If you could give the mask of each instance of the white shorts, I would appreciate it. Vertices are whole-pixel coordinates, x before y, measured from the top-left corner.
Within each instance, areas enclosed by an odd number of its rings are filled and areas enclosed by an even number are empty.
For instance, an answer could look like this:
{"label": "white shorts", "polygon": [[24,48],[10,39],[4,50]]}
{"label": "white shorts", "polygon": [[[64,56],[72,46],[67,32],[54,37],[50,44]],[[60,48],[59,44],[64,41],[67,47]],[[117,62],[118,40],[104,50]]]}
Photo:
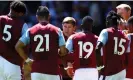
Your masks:
{"label": "white shorts", "polygon": [[127,78],[124,80],[133,80],[133,79]]}
{"label": "white shorts", "polygon": [[[126,70],[125,69],[116,74],[110,76],[106,76],[104,80],[125,80],[126,76]],[[103,78],[103,75],[101,75],[99,80],[103,80],[104,76]]]}
{"label": "white shorts", "polygon": [[96,68],[80,68],[82,69],[77,69],[75,72],[73,79],[74,80],[98,80],[98,72]]}
{"label": "white shorts", "polygon": [[20,66],[13,64],[8,61],[1,56],[0,57],[0,80],[21,80],[22,78],[21,70]]}
{"label": "white shorts", "polygon": [[36,73],[31,73],[31,80],[60,80],[60,76],[58,75],[52,75],[48,74]]}

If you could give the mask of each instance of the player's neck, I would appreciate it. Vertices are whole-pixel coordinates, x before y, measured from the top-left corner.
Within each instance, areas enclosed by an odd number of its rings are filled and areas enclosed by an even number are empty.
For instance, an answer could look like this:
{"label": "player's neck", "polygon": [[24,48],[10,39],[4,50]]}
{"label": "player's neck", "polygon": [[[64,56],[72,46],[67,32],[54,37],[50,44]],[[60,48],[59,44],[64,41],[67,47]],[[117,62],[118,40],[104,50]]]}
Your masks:
{"label": "player's neck", "polygon": [[91,31],[87,30],[82,30],[82,32],[87,33],[93,33]]}
{"label": "player's neck", "polygon": [[46,20],[39,20],[39,23],[45,23],[43,22],[48,23],[50,22]]}

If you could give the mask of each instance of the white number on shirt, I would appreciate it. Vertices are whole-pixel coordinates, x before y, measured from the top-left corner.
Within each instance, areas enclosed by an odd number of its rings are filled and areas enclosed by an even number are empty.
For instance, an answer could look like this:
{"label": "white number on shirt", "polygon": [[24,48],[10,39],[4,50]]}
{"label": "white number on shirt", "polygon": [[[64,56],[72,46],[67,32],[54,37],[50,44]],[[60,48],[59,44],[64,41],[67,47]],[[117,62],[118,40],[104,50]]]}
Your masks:
{"label": "white number on shirt", "polygon": [[[81,41],[78,42],[79,46],[79,58],[83,58],[83,52],[83,51],[88,53],[84,58],[87,59],[91,54],[93,50],[93,44],[90,42],[86,42],[84,43]],[[90,48],[88,49],[85,47],[90,46]]]}
{"label": "white number on shirt", "polygon": [[[118,41],[118,37],[114,37],[115,42],[114,49],[114,54],[122,55],[125,51],[125,48],[122,44],[126,42],[126,40],[122,38],[121,37],[119,44]],[[118,47],[119,47],[123,50],[119,51],[118,51]]]}
{"label": "white number on shirt", "polygon": [[[37,35],[34,37],[34,41],[38,41],[36,40],[39,39],[39,42],[35,50],[35,52],[43,52],[44,50],[44,48],[41,48],[41,47],[43,43],[44,39],[42,35]],[[49,51],[49,34],[45,34],[44,36],[46,39],[46,51]]]}
{"label": "white number on shirt", "polygon": [[9,28],[10,30],[12,26],[10,25],[5,25],[3,32],[3,33],[7,35],[7,37],[3,36],[2,39],[6,41],[6,42],[10,40],[11,38],[11,34],[8,30]]}

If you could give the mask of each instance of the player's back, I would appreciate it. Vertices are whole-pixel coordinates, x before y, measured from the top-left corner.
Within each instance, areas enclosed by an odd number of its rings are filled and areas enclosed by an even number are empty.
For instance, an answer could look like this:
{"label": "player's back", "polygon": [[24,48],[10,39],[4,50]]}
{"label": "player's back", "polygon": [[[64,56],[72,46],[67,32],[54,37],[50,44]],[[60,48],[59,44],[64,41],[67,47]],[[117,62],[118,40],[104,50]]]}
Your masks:
{"label": "player's back", "polygon": [[74,55],[73,53],[74,59],[74,69],[83,68],[96,68],[96,62],[95,58],[96,60],[95,55],[95,50],[97,39],[98,37],[95,35],[91,33],[86,33],[80,32],[75,34],[74,34],[72,39],[73,41],[73,49],[74,53],[73,51]]}
{"label": "player's back", "polygon": [[31,51],[34,61],[32,67],[32,72],[36,72],[48,74],[52,74],[54,75],[59,73],[57,73],[58,71],[58,51],[59,45],[58,47],[59,39],[59,28],[56,27],[50,24],[46,23],[42,23],[42,24],[39,23],[37,24],[31,28],[30,29],[29,33],[30,39],[30,43]]}
{"label": "player's back", "polygon": [[105,48],[104,52],[105,51],[103,55],[104,62],[105,68],[104,66],[104,71],[105,72],[101,73],[107,76],[115,74],[125,69],[125,54],[128,46],[128,42],[129,42],[127,38],[123,32],[121,31],[119,31],[115,29],[112,27],[110,28],[108,28],[106,29],[108,34],[108,39],[106,44],[105,45],[104,50]]}
{"label": "player's back", "polygon": [[22,59],[16,51],[15,49],[15,45],[17,41],[18,41],[21,36],[22,29],[24,22],[18,18],[12,18],[6,15],[2,15],[4,16],[0,16],[0,39],[1,37],[0,42],[0,50],[1,48],[0,53],[0,55],[10,62],[17,65],[22,65],[23,60]]}

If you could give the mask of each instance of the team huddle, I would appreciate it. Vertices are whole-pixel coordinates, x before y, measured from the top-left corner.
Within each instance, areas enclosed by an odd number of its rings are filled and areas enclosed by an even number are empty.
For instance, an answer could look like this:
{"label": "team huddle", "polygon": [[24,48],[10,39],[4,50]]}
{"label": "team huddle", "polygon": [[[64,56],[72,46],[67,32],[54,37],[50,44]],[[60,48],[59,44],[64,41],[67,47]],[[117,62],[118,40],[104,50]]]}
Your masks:
{"label": "team huddle", "polygon": [[[99,37],[92,33],[93,22],[93,19],[89,16],[85,16],[82,20],[80,27],[81,31],[76,33],[76,20],[72,17],[66,17],[62,22],[62,26],[63,30],[51,24],[50,23],[50,13],[49,9],[45,6],[39,6],[36,13],[36,17],[38,21],[38,23],[30,28],[28,28],[28,25],[23,21],[21,17],[25,15],[27,11],[26,6],[23,2],[19,1],[13,1],[10,5],[10,11],[8,15],[1,15],[0,18],[0,76],[0,80],[133,80],[133,48],[133,16],[130,17],[131,12],[131,8],[129,5],[125,4],[118,5],[116,8],[117,12],[113,11],[113,10],[108,13],[106,17],[106,27],[108,28],[102,30]],[[29,55],[32,55],[32,58],[29,58]]]}

